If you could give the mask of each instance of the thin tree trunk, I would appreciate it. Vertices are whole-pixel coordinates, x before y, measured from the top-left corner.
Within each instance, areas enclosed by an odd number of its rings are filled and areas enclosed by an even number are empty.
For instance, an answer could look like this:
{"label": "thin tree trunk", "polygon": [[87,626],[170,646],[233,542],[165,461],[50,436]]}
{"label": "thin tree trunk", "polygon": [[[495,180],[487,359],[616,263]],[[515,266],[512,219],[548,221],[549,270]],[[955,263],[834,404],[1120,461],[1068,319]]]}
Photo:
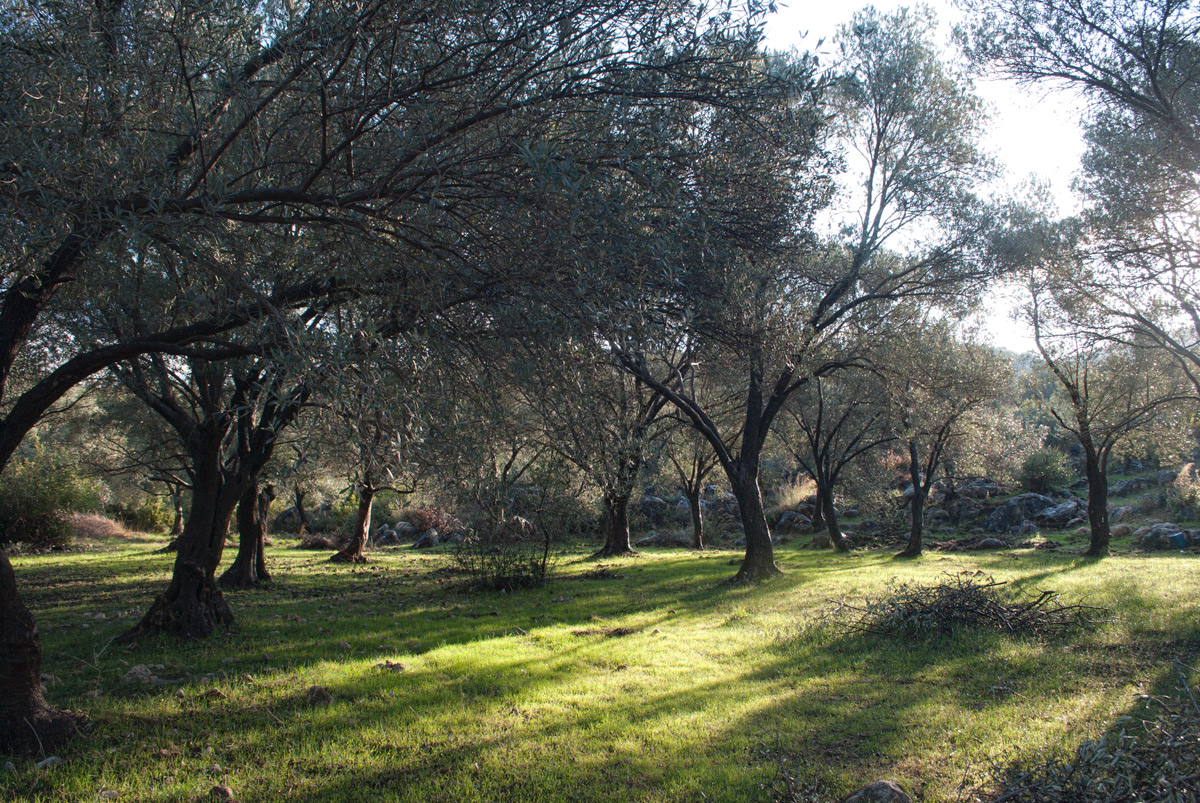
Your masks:
{"label": "thin tree trunk", "polygon": [[628,509],[630,493],[606,495],[604,501],[608,516],[605,545],[592,556],[597,558],[620,555],[637,554],[632,546],[629,524]]}
{"label": "thin tree trunk", "polygon": [[256,571],[260,584],[271,580],[265,561],[266,536],[268,532],[270,519],[270,506],[276,496],[273,485],[269,485],[258,496],[256,512],[258,523],[257,529],[259,538],[256,562]]}
{"label": "thin tree trunk", "polygon": [[700,504],[701,486],[698,482],[686,488],[693,529],[693,547],[699,551],[705,548],[703,537],[703,511]]}
{"label": "thin tree trunk", "polygon": [[1090,450],[1085,450],[1085,471],[1088,489],[1088,515],[1090,527],[1089,545],[1085,555],[1093,557],[1105,557],[1109,554],[1110,534],[1108,511],[1108,490],[1106,469],[1102,467],[1099,457]]}
{"label": "thin tree trunk", "polygon": [[179,536],[183,531],[184,515],[182,488],[178,485],[172,485],[171,495],[174,511],[174,519],[171,530],[169,534],[174,538]]}
{"label": "thin tree trunk", "polygon": [[35,620],[18,595],[14,570],[5,552],[0,548],[0,754],[27,755],[48,754],[77,732],[75,720],[71,715],[47,704],[41,690],[41,666],[42,652]]}
{"label": "thin tree trunk", "polygon": [[917,557],[923,552],[923,520],[926,492],[924,488],[921,473],[921,467],[915,442],[909,441],[910,459],[910,477],[913,487],[913,495],[910,501],[911,523],[909,540],[906,548],[896,557],[911,558]]}
{"label": "thin tree trunk", "polygon": [[816,494],[813,514],[812,519],[812,526],[814,533],[818,533],[826,529],[826,523],[823,509],[824,505],[825,489],[818,476],[814,476],[814,481],[816,484]]}
{"label": "thin tree trunk", "polygon": [[754,583],[783,573],[774,562],[772,540],[766,518],[758,477],[757,462],[743,459],[738,461],[736,471],[729,477],[733,493],[737,499],[746,542],[746,555],[734,579],[735,583]]}
{"label": "thin tree trunk", "polygon": [[231,519],[241,491],[223,475],[220,463],[221,445],[224,431],[214,426],[203,426],[198,431],[193,452],[194,476],[191,508],[182,534],[177,540],[177,551],[172,578],[165,592],[158,597],[136,627],[119,637],[117,641],[128,642],[144,636],[168,633],[186,639],[207,637],[218,627],[233,625],[233,616],[216,583],[215,572],[220,562]]}
{"label": "thin tree trunk", "polygon": [[838,552],[846,553],[850,552],[850,545],[840,529],[834,504],[831,484],[824,484],[824,489],[818,501],[819,506],[823,511],[826,524],[832,544]]}
{"label": "thin tree trunk", "polygon": [[350,544],[343,550],[330,557],[331,562],[348,563],[364,563],[368,561],[363,552],[371,524],[373,502],[375,489],[360,485],[359,492],[359,505],[355,525]]}
{"label": "thin tree trunk", "polygon": [[311,531],[311,526],[304,507],[304,498],[307,494],[297,485],[294,490],[295,506],[300,524],[299,533],[302,534]]}
{"label": "thin tree trunk", "polygon": [[222,574],[218,582],[222,589],[254,588],[269,578],[264,578],[259,575],[259,569],[263,562],[261,558],[261,552],[263,536],[258,508],[259,500],[259,493],[256,480],[252,480],[248,485],[239,502],[236,515],[239,535],[239,546],[236,558],[226,571]]}

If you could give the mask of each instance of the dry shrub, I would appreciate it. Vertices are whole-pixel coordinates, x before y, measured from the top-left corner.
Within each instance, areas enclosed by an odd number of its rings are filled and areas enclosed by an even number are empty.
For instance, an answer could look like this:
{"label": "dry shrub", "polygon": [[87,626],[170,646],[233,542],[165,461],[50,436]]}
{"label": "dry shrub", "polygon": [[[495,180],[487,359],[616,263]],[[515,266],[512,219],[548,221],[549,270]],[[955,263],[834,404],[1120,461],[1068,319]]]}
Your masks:
{"label": "dry shrub", "polygon": [[1044,591],[1035,596],[1009,593],[1004,584],[981,572],[963,572],[935,585],[897,584],[890,586],[886,594],[878,598],[867,598],[860,606],[841,600],[829,614],[847,631],[893,636],[925,637],[936,634],[951,634],[963,627],[1043,637],[1060,634],[1078,625],[1093,621],[1103,609],[1077,604],[1064,606],[1055,592]]}
{"label": "dry shrub", "polygon": [[295,548],[305,550],[324,550],[341,551],[349,545],[349,536],[345,534],[334,536],[324,536],[309,534],[304,534]]}
{"label": "dry shrub", "polygon": [[461,521],[451,513],[440,507],[429,506],[406,509],[402,514],[402,518],[412,524],[419,533],[431,529],[436,529],[439,533],[444,534],[463,531],[464,527]]}
{"label": "dry shrub", "polygon": [[781,485],[778,491],[778,498],[777,511],[782,512],[793,510],[816,495],[817,487],[815,480],[807,475],[801,475],[794,480]]}
{"label": "dry shrub", "polygon": [[1143,715],[1120,717],[1112,731],[1095,740],[1085,741],[1070,759],[1051,760],[1034,766],[1014,766],[994,769],[983,790],[976,790],[965,797],[969,800],[985,800],[996,803],[1181,803],[1200,800],[1200,702],[1183,664],[1176,660],[1177,687],[1168,695],[1151,698]]}
{"label": "dry shrub", "polygon": [[1177,502],[1174,506],[1177,510],[1186,507],[1190,507],[1194,513],[1200,509],[1200,473],[1194,463],[1189,463],[1184,465],[1171,485],[1171,496]]}
{"label": "dry shrub", "polygon": [[128,538],[133,534],[121,524],[106,517],[95,514],[77,514],[70,516],[70,524],[74,532],[74,538],[83,541],[96,541],[117,538],[121,539]]}

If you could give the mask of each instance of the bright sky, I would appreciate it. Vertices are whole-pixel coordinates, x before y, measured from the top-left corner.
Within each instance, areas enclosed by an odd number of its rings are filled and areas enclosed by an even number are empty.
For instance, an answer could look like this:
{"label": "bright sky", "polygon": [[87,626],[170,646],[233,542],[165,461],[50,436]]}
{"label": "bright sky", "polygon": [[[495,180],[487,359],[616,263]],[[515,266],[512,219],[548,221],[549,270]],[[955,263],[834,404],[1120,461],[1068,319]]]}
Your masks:
{"label": "bright sky", "polygon": [[[977,91],[992,107],[992,119],[983,145],[1008,171],[997,192],[1016,189],[1033,177],[1049,185],[1062,215],[1076,211],[1078,205],[1069,188],[1084,149],[1078,122],[1083,108],[1079,97],[1060,91],[1032,90],[1007,81],[988,80],[977,83]],[[833,53],[830,43],[838,26],[847,21],[860,6],[822,0],[793,0],[768,19],[766,33],[768,46],[782,50],[793,48],[817,52],[826,63]],[[1027,328],[1010,317],[1017,292],[997,288],[985,301],[989,309],[983,325],[995,344],[1019,352],[1033,349],[1032,337]],[[949,41],[951,26],[963,19],[961,13],[946,0],[930,0],[940,23],[942,41]],[[875,7],[885,12],[916,3],[897,0],[876,0]]]}

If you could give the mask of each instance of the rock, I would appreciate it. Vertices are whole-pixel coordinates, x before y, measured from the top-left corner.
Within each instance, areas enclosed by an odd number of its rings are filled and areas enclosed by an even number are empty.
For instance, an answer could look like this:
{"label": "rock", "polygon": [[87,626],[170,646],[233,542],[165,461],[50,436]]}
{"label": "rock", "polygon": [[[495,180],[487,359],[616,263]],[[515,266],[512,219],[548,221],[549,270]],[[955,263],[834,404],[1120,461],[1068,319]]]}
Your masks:
{"label": "rock", "polygon": [[1069,525],[1070,521],[1078,517],[1080,512],[1080,506],[1076,500],[1069,500],[1060,504],[1052,506],[1034,514],[1034,520],[1044,526],[1060,529]]}
{"label": "rock", "polygon": [[294,506],[285,510],[274,518],[272,529],[279,529],[299,522],[299,513]]}
{"label": "rock", "polygon": [[1007,548],[1008,544],[999,538],[987,537],[974,542],[966,548],[973,550],[1000,549]]}
{"label": "rock", "polygon": [[957,491],[963,496],[975,499],[985,499],[1002,495],[1004,490],[999,484],[988,478],[981,478],[961,484]]}
{"label": "rock", "polygon": [[370,543],[376,547],[397,546],[401,546],[403,542],[395,531],[386,525],[381,526],[372,539]]}
{"label": "rock", "polygon": [[1138,529],[1132,534],[1136,537],[1152,536],[1156,537],[1171,534],[1179,531],[1182,529],[1176,524],[1168,522],[1161,522],[1149,525]]}
{"label": "rock", "polygon": [[312,707],[323,707],[333,703],[333,698],[329,691],[323,687],[318,685],[314,685],[307,690],[306,695],[308,704]]}
{"label": "rock", "polygon": [[1161,550],[1182,549],[1192,546],[1200,545],[1200,531],[1185,530],[1163,531],[1157,526],[1138,540],[1138,547],[1147,550]]}
{"label": "rock", "polygon": [[63,758],[56,756],[50,756],[36,764],[36,768],[40,770],[48,769],[64,762]]}
{"label": "rock", "polygon": [[436,547],[439,542],[439,536],[436,529],[430,528],[421,535],[416,542],[412,544],[412,548],[417,549]]}
{"label": "rock", "polygon": [[800,532],[811,528],[811,520],[805,516],[796,511],[788,511],[783,514],[775,527],[781,531],[792,532]]}
{"label": "rock", "polygon": [[1137,477],[1126,481],[1121,481],[1110,487],[1110,496],[1118,497],[1147,490],[1156,484],[1155,480],[1147,477]]}
{"label": "rock", "polygon": [[938,507],[930,507],[925,512],[925,522],[927,527],[931,529],[941,529],[951,527],[951,517],[945,510]]}
{"label": "rock", "polygon": [[1113,537],[1122,537],[1130,535],[1133,531],[1132,525],[1127,524],[1120,524],[1110,529],[1110,535]]}
{"label": "rock", "polygon": [[669,508],[669,504],[661,498],[656,496],[644,496],[641,501],[639,509],[642,515],[650,522],[657,525],[661,525],[664,521]]}
{"label": "rock", "polygon": [[404,520],[399,520],[393,525],[392,530],[403,540],[407,540],[418,533],[414,524]]}
{"label": "rock", "polygon": [[1156,476],[1157,482],[1160,485],[1170,485],[1174,483],[1178,477],[1179,471],[1169,469],[1159,470]]}
{"label": "rock", "polygon": [[127,684],[138,683],[144,685],[153,685],[158,681],[158,677],[151,671],[149,667],[143,664],[139,664],[129,669],[122,678],[122,682]]}
{"label": "rock", "polygon": [[899,784],[888,780],[881,780],[866,785],[847,797],[843,799],[842,803],[912,803],[912,799]]}
{"label": "rock", "polygon": [[465,543],[468,537],[462,532],[453,532],[443,540],[447,543],[458,545]]}
{"label": "rock", "polygon": [[1077,528],[1073,533],[1077,536],[1086,536],[1090,535],[1090,526],[1082,526]]}
{"label": "rock", "polygon": [[1114,524],[1119,522],[1134,511],[1134,507],[1126,505],[1116,507],[1111,510],[1109,516],[1109,521]]}
{"label": "rock", "polygon": [[209,791],[209,797],[214,800],[226,803],[237,803],[233,791],[229,786],[223,785],[216,785]]}
{"label": "rock", "polygon": [[829,549],[832,545],[832,541],[828,532],[815,534],[809,545],[810,547],[820,549]]}

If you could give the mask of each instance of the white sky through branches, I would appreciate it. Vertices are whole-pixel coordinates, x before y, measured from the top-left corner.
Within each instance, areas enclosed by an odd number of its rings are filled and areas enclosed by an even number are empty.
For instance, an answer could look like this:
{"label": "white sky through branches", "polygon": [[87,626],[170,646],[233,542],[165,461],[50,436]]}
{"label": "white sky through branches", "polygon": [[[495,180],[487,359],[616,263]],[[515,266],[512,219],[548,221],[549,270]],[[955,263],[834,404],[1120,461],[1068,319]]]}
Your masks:
{"label": "white sky through branches", "polygon": [[[1079,123],[1084,104],[1077,95],[1061,90],[1032,88],[1001,80],[977,80],[976,90],[991,105],[991,116],[983,146],[1005,168],[1005,176],[992,191],[1000,195],[1021,191],[1021,186],[1033,180],[1048,184],[1060,214],[1069,214],[1078,210],[1078,202],[1069,189],[1084,149]],[[794,0],[768,17],[766,28],[767,46],[779,50],[798,49],[817,53],[823,66],[831,65],[834,53],[831,42],[839,24],[847,22],[860,6],[822,0]],[[1020,291],[1000,288],[992,292],[986,300],[989,311],[982,324],[995,344],[1018,352],[1033,350],[1032,334],[1023,323],[1012,320],[1011,311]],[[934,9],[940,25],[939,40],[948,44],[952,27],[963,19],[960,11],[945,0],[927,3]],[[884,13],[912,4],[896,0],[880,0],[873,5]]]}

